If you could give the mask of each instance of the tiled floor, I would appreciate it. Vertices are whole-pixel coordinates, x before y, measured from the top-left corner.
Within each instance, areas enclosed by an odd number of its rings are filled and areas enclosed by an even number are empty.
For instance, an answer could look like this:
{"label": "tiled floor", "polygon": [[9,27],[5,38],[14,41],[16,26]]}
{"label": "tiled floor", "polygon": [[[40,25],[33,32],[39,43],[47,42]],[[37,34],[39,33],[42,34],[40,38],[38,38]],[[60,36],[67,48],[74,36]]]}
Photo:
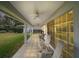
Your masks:
{"label": "tiled floor", "polygon": [[40,42],[39,35],[40,34],[33,34],[28,41],[28,42],[23,45],[19,50],[13,57],[14,58],[40,58],[41,56],[40,50],[41,48],[39,44],[40,43],[39,40]]}

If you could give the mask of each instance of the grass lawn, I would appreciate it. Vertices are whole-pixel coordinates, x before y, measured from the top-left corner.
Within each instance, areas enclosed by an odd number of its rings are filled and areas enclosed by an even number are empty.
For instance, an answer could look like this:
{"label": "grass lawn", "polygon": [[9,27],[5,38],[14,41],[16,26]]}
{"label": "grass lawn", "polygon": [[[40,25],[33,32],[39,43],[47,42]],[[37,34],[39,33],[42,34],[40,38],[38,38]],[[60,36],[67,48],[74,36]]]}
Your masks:
{"label": "grass lawn", "polygon": [[0,58],[4,57],[2,58],[12,57],[15,53],[22,45],[24,41],[23,42],[24,37],[22,33],[0,33]]}

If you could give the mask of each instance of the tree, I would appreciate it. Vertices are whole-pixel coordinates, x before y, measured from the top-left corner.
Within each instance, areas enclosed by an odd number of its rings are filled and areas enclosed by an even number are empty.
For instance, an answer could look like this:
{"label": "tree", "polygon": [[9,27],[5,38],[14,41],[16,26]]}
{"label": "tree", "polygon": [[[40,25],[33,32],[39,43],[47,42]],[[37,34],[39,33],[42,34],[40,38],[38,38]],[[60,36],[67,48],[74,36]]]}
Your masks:
{"label": "tree", "polygon": [[[15,32],[22,32],[23,28],[22,24],[23,25],[24,24],[11,18],[5,15],[4,17],[0,17],[0,29],[4,28],[2,29],[6,30],[8,32],[12,31]],[[1,27],[2,27],[3,28],[1,28]]]}

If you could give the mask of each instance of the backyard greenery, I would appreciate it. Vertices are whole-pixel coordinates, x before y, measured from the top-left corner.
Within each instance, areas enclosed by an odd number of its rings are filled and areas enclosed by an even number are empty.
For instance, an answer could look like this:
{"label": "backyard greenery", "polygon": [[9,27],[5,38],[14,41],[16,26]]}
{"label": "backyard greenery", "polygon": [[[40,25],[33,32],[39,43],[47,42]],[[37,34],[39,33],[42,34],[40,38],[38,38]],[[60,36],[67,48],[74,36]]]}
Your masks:
{"label": "backyard greenery", "polygon": [[23,44],[23,40],[24,38],[22,33],[0,33],[0,59],[2,57],[6,58],[7,57],[12,57],[16,52],[22,45]]}

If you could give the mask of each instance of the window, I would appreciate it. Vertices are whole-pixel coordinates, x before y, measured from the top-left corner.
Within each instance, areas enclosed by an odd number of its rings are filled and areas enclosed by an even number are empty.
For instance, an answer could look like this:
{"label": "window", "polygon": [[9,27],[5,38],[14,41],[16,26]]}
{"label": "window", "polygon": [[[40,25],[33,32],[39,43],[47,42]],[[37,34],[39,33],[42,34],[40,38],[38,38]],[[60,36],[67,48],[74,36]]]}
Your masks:
{"label": "window", "polygon": [[[63,57],[73,57],[74,45],[74,41],[73,37],[74,39],[73,25],[73,11],[71,11],[73,10],[69,11],[60,16],[55,19],[56,20],[51,21],[51,25],[49,25],[50,23],[49,21],[48,26],[48,32],[50,32],[54,35],[51,36],[54,38],[51,38],[52,43],[51,41],[51,43],[54,48],[56,47],[55,44],[56,46],[56,41],[59,40],[63,41],[65,46],[64,46],[62,54]],[[53,31],[52,33],[50,30],[50,29]]]}

